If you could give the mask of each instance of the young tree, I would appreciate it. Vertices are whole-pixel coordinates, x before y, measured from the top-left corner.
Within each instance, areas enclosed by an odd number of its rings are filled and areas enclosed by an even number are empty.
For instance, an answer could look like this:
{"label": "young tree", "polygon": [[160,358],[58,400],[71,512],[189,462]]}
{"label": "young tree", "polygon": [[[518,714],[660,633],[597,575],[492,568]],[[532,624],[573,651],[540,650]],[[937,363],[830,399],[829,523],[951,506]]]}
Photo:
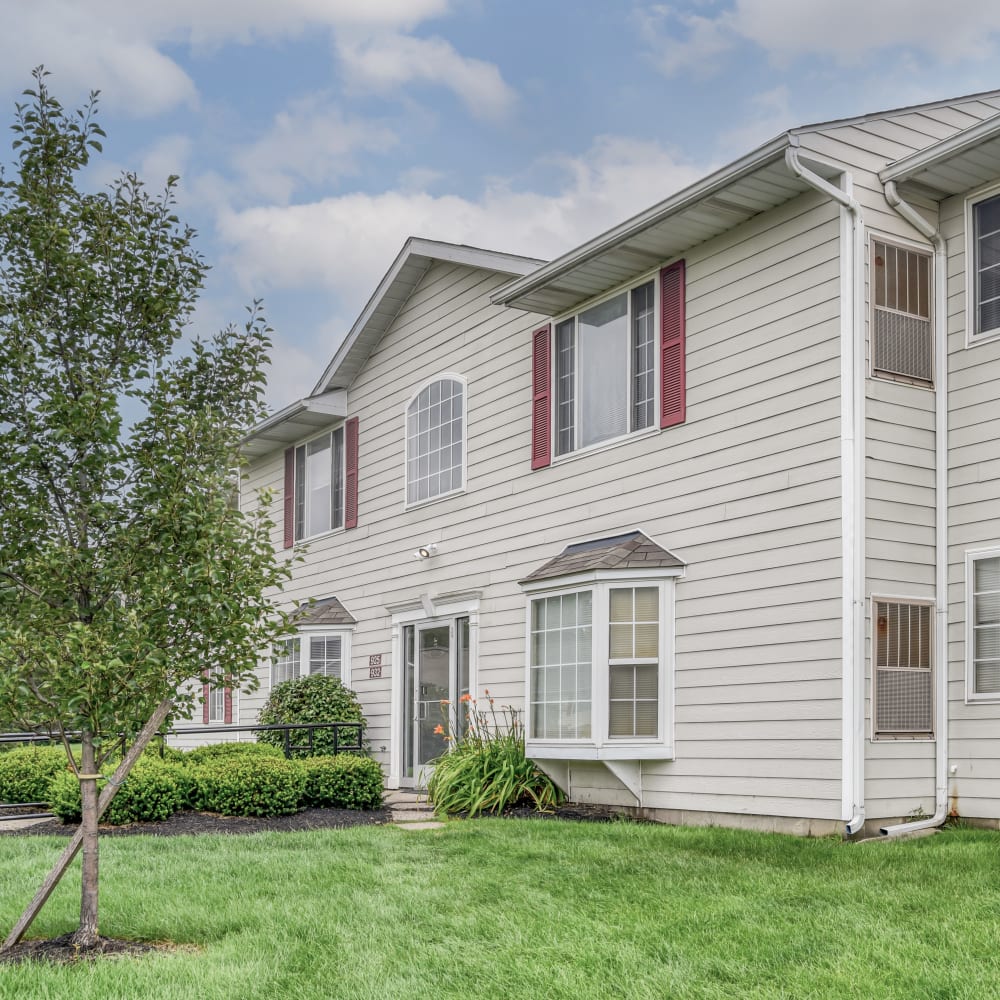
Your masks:
{"label": "young tree", "polygon": [[[288,564],[275,558],[268,516],[245,517],[232,507],[240,435],[263,415],[262,394],[270,331],[255,305],[246,324],[183,350],[180,342],[207,267],[192,245],[193,232],[173,215],[173,176],[160,196],[150,196],[136,176],[127,172],[101,194],[81,191],[78,179],[104,135],[95,118],[96,93],[80,111],[64,112],[39,68],[14,121],[16,170],[0,180],[0,717],[60,735],[81,785],[83,868],[80,921],[74,943],[90,946],[98,937],[98,819],[136,756],[165,719],[190,715],[205,679],[216,685],[253,686],[257,652],[288,627],[263,596],[288,578]],[[15,944],[77,849],[71,846],[5,944]],[[100,768],[123,737],[136,742],[99,797]],[[75,762],[69,740],[79,743],[80,761]]]}

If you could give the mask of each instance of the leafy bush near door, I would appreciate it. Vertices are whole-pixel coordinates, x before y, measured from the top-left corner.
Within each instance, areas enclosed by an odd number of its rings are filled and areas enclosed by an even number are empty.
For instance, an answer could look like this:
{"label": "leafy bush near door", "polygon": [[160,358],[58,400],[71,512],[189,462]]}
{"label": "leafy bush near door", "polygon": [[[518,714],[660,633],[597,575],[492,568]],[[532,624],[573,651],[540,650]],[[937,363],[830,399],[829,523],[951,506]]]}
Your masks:
{"label": "leafy bush near door", "polygon": [[491,697],[488,712],[478,710],[475,700],[466,695],[462,698],[466,711],[466,724],[457,737],[440,725],[437,730],[447,748],[445,753],[430,762],[433,769],[428,785],[428,797],[438,813],[461,814],[471,817],[481,814],[500,814],[510,807],[527,804],[540,811],[550,810],[562,801],[562,793],[549,777],[525,756],[524,728],[516,710],[509,706],[502,709],[498,717]]}
{"label": "leafy bush near door", "polygon": [[383,775],[380,767],[374,759],[350,754],[341,754],[333,757],[312,757],[298,762],[305,774],[306,780],[305,790],[302,802],[307,807],[336,807],[352,809],[373,809],[381,806],[383,794]]}
{"label": "leafy bush near door", "polygon": [[[337,678],[317,674],[279,683],[274,686],[258,718],[261,725],[327,723],[338,722],[361,723],[363,747],[366,722],[357,696]],[[334,753],[332,731],[316,730],[313,736],[313,755],[320,756]],[[283,747],[284,735],[278,731],[264,731],[257,734],[258,742],[278,747]],[[304,744],[306,740],[305,732],[291,734],[293,744]],[[294,757],[310,756],[308,749],[293,752]],[[345,738],[352,740],[354,733],[343,733]]]}
{"label": "leafy bush near door", "polygon": [[0,753],[0,803],[27,803],[48,801],[48,789],[54,777],[68,768],[66,753],[61,747],[21,747]]}

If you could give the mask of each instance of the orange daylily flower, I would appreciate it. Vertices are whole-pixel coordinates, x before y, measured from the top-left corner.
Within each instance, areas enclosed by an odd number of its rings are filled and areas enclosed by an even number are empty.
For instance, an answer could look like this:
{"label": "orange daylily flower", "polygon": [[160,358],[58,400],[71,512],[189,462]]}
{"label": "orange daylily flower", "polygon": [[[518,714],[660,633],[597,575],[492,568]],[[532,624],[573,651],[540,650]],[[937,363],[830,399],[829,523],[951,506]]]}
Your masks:
{"label": "orange daylily flower", "polygon": [[444,733],[443,725],[438,724],[433,731],[434,734],[440,735]]}
{"label": "orange daylily flower", "polygon": [[466,693],[461,696],[460,702],[468,702],[472,700],[470,693]]}

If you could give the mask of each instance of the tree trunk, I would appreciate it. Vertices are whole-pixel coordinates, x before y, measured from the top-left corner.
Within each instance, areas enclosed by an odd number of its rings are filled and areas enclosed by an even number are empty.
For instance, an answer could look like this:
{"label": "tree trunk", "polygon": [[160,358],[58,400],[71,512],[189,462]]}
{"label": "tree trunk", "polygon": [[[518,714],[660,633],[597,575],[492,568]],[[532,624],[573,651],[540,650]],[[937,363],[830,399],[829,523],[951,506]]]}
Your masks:
{"label": "tree trunk", "polygon": [[81,806],[82,856],[81,899],[79,927],[73,936],[73,943],[80,948],[92,947],[98,940],[99,863],[97,766],[93,732],[84,732],[81,739]]}
{"label": "tree trunk", "polygon": [[[39,888],[34,897],[9,934],[0,949],[0,953],[19,943],[80,849],[84,838],[82,823]],[[139,733],[136,740],[100,794],[97,806],[97,819],[103,814],[144,749],[160,728],[173,707],[172,697],[163,700]]]}

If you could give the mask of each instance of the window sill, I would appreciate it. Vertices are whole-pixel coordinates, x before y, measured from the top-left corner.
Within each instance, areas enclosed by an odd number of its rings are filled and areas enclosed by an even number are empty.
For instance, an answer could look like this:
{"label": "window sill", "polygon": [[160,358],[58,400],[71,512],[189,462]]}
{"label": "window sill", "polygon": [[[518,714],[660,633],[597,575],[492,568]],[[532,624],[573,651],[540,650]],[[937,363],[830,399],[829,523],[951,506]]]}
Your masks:
{"label": "window sill", "polygon": [[333,535],[342,534],[345,530],[342,525],[310,536],[305,536],[300,538],[296,538],[294,544],[295,546],[311,544],[319,540],[321,540]]}
{"label": "window sill", "polygon": [[554,455],[551,462],[553,466],[616,448],[628,442],[637,441],[653,437],[661,433],[661,427],[655,425],[640,431],[632,432],[583,448],[579,448],[561,455]]}
{"label": "window sill", "polygon": [[982,343],[994,342],[1000,339],[1000,329],[996,329],[974,334],[970,333],[967,338],[966,348],[970,348],[976,346]]}
{"label": "window sill", "polygon": [[407,512],[422,509],[466,493],[466,487],[462,487],[428,499],[409,503],[404,503],[404,511]]}
{"label": "window sill", "polygon": [[526,740],[526,755],[530,758],[549,760],[611,761],[620,760],[674,760],[674,751],[672,746],[659,742],[632,743],[615,741],[598,745],[592,742],[562,742],[530,740]]}

